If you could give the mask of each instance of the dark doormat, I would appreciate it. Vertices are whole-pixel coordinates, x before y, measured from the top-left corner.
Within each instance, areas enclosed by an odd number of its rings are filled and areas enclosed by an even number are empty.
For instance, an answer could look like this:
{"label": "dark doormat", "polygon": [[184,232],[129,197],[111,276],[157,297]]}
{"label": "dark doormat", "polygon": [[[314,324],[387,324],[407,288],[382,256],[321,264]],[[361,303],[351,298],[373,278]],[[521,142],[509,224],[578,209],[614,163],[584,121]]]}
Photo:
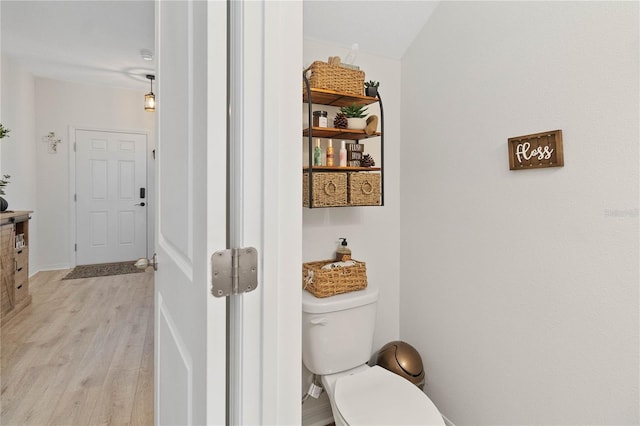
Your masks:
{"label": "dark doormat", "polygon": [[103,264],[83,265],[76,266],[70,273],[62,279],[76,279],[96,277],[116,275],[124,274],[139,273],[144,272],[143,270],[139,269],[134,266],[135,261],[126,261],[128,262],[107,263]]}

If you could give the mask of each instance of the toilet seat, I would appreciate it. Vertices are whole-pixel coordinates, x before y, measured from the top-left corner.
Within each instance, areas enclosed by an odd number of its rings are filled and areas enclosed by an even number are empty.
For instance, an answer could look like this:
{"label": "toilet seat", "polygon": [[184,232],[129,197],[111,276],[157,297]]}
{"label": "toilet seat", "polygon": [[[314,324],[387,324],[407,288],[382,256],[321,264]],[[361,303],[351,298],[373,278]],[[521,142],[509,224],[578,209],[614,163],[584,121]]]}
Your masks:
{"label": "toilet seat", "polygon": [[366,425],[445,425],[444,421],[438,410],[430,399],[417,387],[405,379],[378,366],[374,366],[361,372],[343,377],[337,380],[334,395],[335,404],[342,418],[351,426]]}

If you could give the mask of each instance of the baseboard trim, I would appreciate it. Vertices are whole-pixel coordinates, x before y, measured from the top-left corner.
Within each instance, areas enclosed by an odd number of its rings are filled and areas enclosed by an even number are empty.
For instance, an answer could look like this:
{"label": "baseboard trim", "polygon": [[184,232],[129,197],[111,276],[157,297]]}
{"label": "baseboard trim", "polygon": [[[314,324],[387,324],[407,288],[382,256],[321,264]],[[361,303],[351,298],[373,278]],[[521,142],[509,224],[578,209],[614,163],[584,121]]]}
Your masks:
{"label": "baseboard trim", "polygon": [[447,426],[455,426],[455,424],[444,415],[445,414],[439,413],[441,414],[446,425]]}
{"label": "baseboard trim", "polygon": [[30,278],[34,275],[39,272],[48,271],[68,269],[69,269],[73,268],[69,265],[67,264],[50,264],[48,265],[42,265],[35,267],[30,267],[29,274]]}

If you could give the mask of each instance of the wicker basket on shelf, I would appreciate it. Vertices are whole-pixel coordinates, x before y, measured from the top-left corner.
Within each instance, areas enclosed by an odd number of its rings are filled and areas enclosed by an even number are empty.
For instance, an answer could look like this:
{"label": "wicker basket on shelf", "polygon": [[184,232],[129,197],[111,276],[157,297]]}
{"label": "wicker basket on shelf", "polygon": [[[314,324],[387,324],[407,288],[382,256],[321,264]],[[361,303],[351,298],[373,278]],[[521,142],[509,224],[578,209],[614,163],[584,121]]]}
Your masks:
{"label": "wicker basket on shelf", "polygon": [[305,72],[310,71],[308,78],[309,83],[311,88],[324,89],[344,93],[358,95],[362,96],[364,92],[364,83],[365,75],[364,71],[351,69],[336,65],[332,65],[328,63],[320,61],[314,61],[311,65]]}
{"label": "wicker basket on shelf", "polygon": [[[313,190],[312,203],[313,207],[334,207],[347,205],[347,173],[318,172],[313,174]],[[303,173],[303,206],[309,207],[309,173]]]}
{"label": "wicker basket on shelf", "polygon": [[358,206],[376,206],[381,204],[381,177],[380,173],[362,172],[356,173],[348,173],[348,199],[349,205]]}
{"label": "wicker basket on shelf", "polygon": [[355,265],[326,269],[322,269],[323,266],[335,262],[332,260],[326,260],[322,261],[311,262],[303,264],[303,288],[311,293],[315,296],[321,298],[363,289],[367,287],[366,265],[365,262],[355,261]]}

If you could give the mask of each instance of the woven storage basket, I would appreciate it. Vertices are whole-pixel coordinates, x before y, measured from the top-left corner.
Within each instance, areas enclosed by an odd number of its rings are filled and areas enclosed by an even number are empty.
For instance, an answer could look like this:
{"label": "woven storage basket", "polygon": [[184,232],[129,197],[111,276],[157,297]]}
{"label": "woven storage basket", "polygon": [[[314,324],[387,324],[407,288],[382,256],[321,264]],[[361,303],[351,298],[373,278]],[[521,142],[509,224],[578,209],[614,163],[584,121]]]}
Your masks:
{"label": "woven storage basket", "polygon": [[311,88],[331,90],[343,93],[353,94],[362,96],[364,92],[364,83],[365,75],[364,71],[349,69],[341,66],[331,65],[328,63],[320,61],[314,61],[306,71],[310,71],[309,82]]}
{"label": "woven storage basket", "polygon": [[[328,207],[343,206],[347,205],[347,173],[317,172],[313,174],[313,207]],[[303,173],[303,205],[309,208],[309,173]]]}
{"label": "woven storage basket", "polygon": [[348,201],[349,205],[362,206],[380,205],[381,199],[381,177],[379,173],[365,172],[353,172],[348,174]]}
{"label": "woven storage basket", "polygon": [[366,263],[355,260],[356,264],[352,266],[340,267],[329,269],[322,269],[323,266],[334,262],[334,260],[321,261],[311,262],[303,264],[303,288],[311,293],[315,296],[321,298],[363,289],[367,288]]}

